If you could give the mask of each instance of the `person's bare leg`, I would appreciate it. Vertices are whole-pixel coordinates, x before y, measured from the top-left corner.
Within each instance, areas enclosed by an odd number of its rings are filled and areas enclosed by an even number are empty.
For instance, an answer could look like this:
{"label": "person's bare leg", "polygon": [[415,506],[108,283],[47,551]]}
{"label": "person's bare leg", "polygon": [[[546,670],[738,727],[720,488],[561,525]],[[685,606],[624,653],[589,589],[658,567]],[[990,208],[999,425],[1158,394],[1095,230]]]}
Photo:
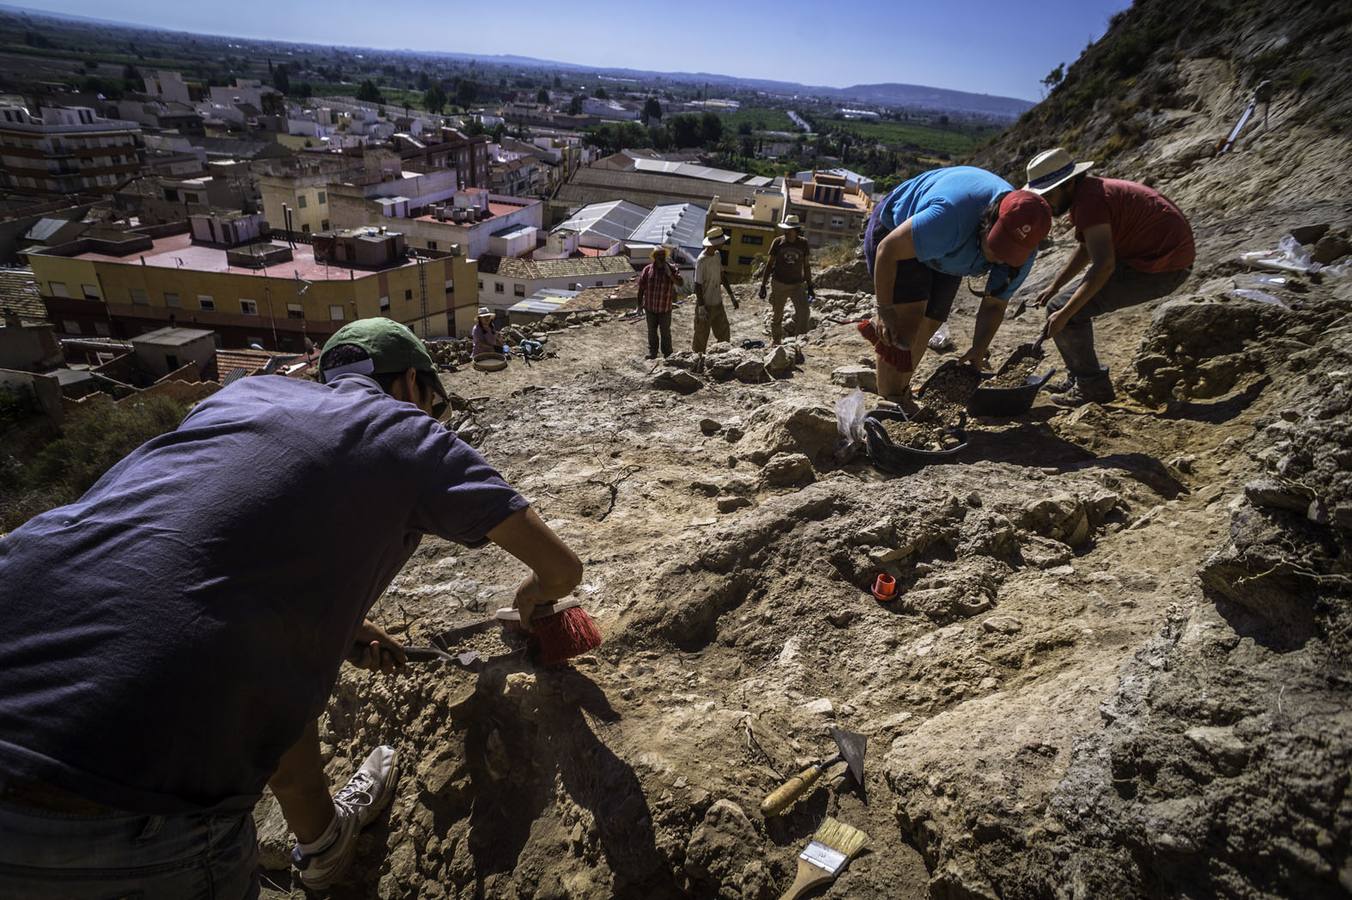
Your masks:
{"label": "person's bare leg", "polygon": [[336,813],[320,754],[317,722],[312,721],[300,738],[283,756],[269,784],[280,805],[284,817],[300,844],[312,843],[321,836],[335,817]]}
{"label": "person's bare leg", "polygon": [[[895,342],[902,346],[910,345],[912,356],[912,369],[908,371],[898,370],[880,359],[877,366],[878,389],[881,396],[899,404],[908,415],[916,413],[919,408],[911,394],[910,383],[915,368],[918,364],[931,331],[922,337],[930,320],[924,316],[925,301],[902,303],[894,307],[897,312]],[[915,350],[919,340],[920,352]]]}

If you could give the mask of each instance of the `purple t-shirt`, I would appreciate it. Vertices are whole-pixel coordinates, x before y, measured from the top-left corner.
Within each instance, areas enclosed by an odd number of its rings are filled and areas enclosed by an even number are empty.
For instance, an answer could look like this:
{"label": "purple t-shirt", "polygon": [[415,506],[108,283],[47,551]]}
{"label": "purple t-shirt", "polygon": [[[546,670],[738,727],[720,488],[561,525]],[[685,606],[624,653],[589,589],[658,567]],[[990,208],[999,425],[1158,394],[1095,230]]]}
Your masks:
{"label": "purple t-shirt", "polygon": [[343,375],[326,385],[274,375],[241,379],[199,404],[176,430],[151,440],[113,467],[77,502],[39,515],[0,541],[0,778],[35,778],[116,808],[147,814],[250,807],[286,750],[322,711],[359,623],[427,533],[471,546],[526,503],[474,449],[411,404],[393,399],[366,375]]}

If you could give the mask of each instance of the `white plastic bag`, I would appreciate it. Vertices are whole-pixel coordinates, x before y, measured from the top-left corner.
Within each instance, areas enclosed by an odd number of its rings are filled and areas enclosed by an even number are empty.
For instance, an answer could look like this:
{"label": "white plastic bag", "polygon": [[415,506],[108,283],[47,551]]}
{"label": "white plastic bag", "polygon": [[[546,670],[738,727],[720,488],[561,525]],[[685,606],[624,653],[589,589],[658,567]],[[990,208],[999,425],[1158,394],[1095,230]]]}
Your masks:
{"label": "white plastic bag", "polygon": [[954,348],[956,345],[952,340],[949,333],[948,323],[944,321],[928,341],[929,349],[939,352]]}
{"label": "white plastic bag", "polygon": [[843,442],[848,443],[864,442],[866,438],[863,423],[868,409],[866,396],[862,390],[857,389],[837,401],[835,406],[838,428]]}

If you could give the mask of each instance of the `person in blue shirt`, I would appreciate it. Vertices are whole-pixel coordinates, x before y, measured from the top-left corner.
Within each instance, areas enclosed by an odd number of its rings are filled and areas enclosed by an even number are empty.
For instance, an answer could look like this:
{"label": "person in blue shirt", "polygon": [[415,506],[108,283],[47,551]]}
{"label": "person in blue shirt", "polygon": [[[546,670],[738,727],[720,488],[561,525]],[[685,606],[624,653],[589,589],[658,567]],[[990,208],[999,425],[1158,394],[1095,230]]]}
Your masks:
{"label": "person in blue shirt", "polygon": [[0,773],[0,896],[40,900],[212,897],[238,900],[259,895],[252,807],[268,784],[298,841],[293,859],[307,888],[324,889],[341,878],[361,830],[390,802],[397,773],[397,753],[377,747],[335,797],[329,794],[316,726],[344,660],[389,672],[404,662],[402,648],[365,616],[428,533],[474,548],[492,541],[530,567],[514,598],[525,622],[537,604],[565,597],[582,578],[579,559],[480,455],[434,417],[447,398],[427,349],[406,327],[383,317],[348,323],[327,342],[320,360],[322,383],[278,376],[242,378],[195,406],[176,430],[152,439],[115,465],[80,500],[37,516],[0,540]]}
{"label": "person in blue shirt", "polygon": [[864,237],[864,256],[874,283],[877,307],[878,393],[898,402],[909,414],[919,409],[910,392],[910,380],[931,336],[948,317],[963,277],[989,274],[970,349],[961,360],[979,367],[1002,320],[1007,303],[1031,271],[1037,246],[1050,230],[1053,215],[1046,201],[1032,191],[1016,190],[1004,179],[980,168],[960,166],[929,171],[899,185],[873,209]]}

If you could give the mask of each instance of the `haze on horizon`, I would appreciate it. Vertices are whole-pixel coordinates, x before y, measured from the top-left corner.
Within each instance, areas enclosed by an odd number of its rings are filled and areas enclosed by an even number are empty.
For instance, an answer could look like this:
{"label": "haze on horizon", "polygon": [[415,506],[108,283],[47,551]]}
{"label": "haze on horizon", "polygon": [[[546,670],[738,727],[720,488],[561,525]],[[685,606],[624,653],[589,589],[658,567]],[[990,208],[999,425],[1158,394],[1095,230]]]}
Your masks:
{"label": "haze on horizon", "polygon": [[1041,79],[1059,63],[1070,63],[1105,30],[1110,16],[1130,5],[1129,0],[1048,0],[1022,3],[972,0],[938,4],[881,0],[841,0],[826,7],[806,0],[754,1],[737,5],[711,0],[687,0],[677,14],[655,4],[630,3],[622,14],[603,18],[607,6],[566,8],[543,0],[519,0],[513,5],[415,0],[389,0],[379,7],[353,0],[238,0],[230,4],[184,4],[175,0],[29,0],[18,7],[213,35],[382,49],[525,56],[581,65],[630,68],[661,72],[700,72],[837,87],[863,83],[898,82],[1038,100]]}

